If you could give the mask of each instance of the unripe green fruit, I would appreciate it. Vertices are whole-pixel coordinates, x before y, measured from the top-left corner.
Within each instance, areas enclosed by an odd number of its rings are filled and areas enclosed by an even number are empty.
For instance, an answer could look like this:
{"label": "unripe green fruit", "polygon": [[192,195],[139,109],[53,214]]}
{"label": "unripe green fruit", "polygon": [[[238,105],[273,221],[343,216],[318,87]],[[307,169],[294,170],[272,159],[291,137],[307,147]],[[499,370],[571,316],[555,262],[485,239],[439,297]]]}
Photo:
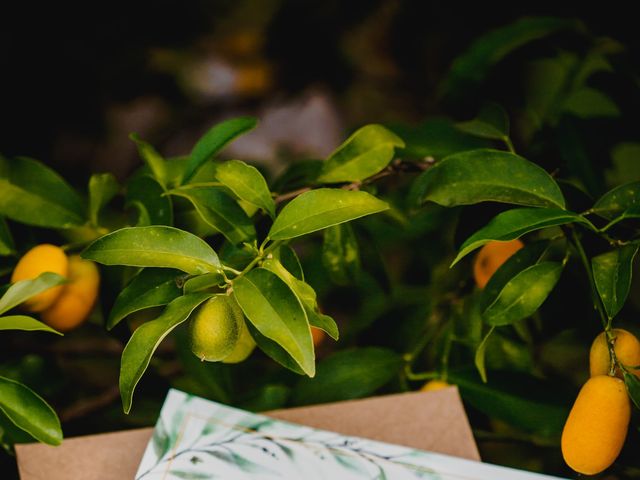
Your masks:
{"label": "unripe green fruit", "polygon": [[[228,356],[223,359],[223,363],[239,363],[245,360],[253,351],[256,346],[256,342],[251,335],[244,319],[242,317],[239,327],[239,337],[234,349]],[[241,311],[239,315],[242,315]]]}
{"label": "unripe green fruit", "polygon": [[232,353],[238,341],[240,330],[240,326],[243,321],[242,315],[239,309],[227,295],[216,295],[201,305],[197,310],[189,325],[192,352],[203,361],[221,361]]}

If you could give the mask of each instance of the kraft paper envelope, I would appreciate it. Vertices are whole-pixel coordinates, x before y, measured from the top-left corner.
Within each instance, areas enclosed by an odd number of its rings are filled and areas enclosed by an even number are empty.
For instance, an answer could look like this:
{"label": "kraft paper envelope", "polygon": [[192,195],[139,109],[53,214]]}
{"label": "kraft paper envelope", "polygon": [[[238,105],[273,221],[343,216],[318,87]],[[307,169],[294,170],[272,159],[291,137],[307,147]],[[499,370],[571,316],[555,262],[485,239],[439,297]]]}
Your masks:
{"label": "kraft paper envelope", "polygon": [[[353,436],[357,436],[460,457],[479,461],[479,454],[456,387],[451,387],[437,392],[416,392],[268,412],[269,416],[279,419]],[[38,444],[26,444],[16,446],[19,471],[23,480],[66,480],[70,479],[97,480],[120,480],[133,478],[153,430],[148,428],[65,439],[61,446],[55,447]]]}

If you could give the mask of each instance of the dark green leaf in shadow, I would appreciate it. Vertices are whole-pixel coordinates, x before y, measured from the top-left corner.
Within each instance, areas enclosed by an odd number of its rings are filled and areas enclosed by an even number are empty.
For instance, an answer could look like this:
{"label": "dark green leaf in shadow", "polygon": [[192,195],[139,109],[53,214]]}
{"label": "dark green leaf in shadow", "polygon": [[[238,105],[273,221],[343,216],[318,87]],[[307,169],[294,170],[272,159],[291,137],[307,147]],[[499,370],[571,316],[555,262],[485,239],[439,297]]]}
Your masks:
{"label": "dark green leaf in shadow", "polygon": [[599,294],[607,314],[610,319],[615,317],[624,305],[630,290],[631,284],[633,261],[639,247],[639,244],[630,244],[599,255],[592,259],[592,265],[594,280]]}
{"label": "dark green leaf in shadow", "polygon": [[138,213],[137,226],[159,225],[173,225],[173,208],[171,198],[164,194],[164,189],[155,179],[148,175],[140,175],[132,177],[126,184],[125,207],[135,209]]}
{"label": "dark green leaf in shadow", "polygon": [[324,232],[324,239],[322,249],[322,262],[332,281],[338,285],[348,285],[354,283],[360,271],[361,267],[358,243],[352,227],[348,224],[340,224],[327,228]]}
{"label": "dark green leaf in shadow", "polygon": [[633,207],[640,207],[640,181],[635,181],[620,186],[611,190],[603,195],[595,204],[592,211],[598,215],[607,219],[611,220],[621,214]]}
{"label": "dark green leaf in shadow", "polygon": [[386,384],[397,375],[402,365],[402,359],[397,353],[391,350],[377,347],[366,347],[355,349],[343,350],[333,354],[322,361],[318,363],[316,377],[312,379],[302,378],[293,390],[292,401],[295,405],[302,405],[331,402],[364,397],[371,394]]}
{"label": "dark green leaf in shadow", "polygon": [[15,245],[9,229],[4,218],[0,215],[0,256],[6,256],[15,254]]}
{"label": "dark green leaf in shadow", "polygon": [[100,174],[94,174],[90,177],[88,186],[89,192],[89,219],[94,226],[99,225],[99,214],[103,207],[108,204],[111,199],[118,193],[120,187],[115,177],[110,173],[104,173]]}
{"label": "dark green leaf in shadow", "polygon": [[135,312],[148,308],[166,305],[183,294],[175,281],[184,273],[173,269],[147,268],[138,273],[117,297],[112,308],[107,321],[107,329],[111,329],[127,316]]}

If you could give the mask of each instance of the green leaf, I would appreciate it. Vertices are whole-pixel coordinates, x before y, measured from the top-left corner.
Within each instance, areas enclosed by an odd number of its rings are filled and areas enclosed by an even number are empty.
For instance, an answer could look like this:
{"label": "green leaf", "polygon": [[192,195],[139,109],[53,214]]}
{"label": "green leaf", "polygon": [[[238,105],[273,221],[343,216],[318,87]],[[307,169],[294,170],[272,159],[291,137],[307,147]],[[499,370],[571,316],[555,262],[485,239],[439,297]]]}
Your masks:
{"label": "green leaf", "polygon": [[182,275],[181,271],[170,269],[149,268],[141,270],[120,293],[116,299],[109,315],[106,326],[109,330],[116,326],[119,322],[132,313],[148,308],[166,305],[183,294],[175,280]]}
{"label": "green leaf", "polygon": [[110,173],[104,173],[102,174],[94,174],[90,177],[89,184],[89,219],[93,225],[99,225],[98,219],[100,210],[119,192],[119,185],[114,176]]}
{"label": "green leaf", "polygon": [[535,40],[543,38],[562,29],[573,28],[577,25],[575,21],[558,18],[542,17],[532,17],[530,18],[523,18],[505,26],[491,31],[476,39],[467,51],[453,61],[449,74],[445,78],[440,88],[441,94],[461,93],[471,90],[484,79],[492,66],[496,64],[513,51]]}
{"label": "green leaf", "polygon": [[451,121],[443,119],[431,119],[415,127],[397,125],[389,127],[405,141],[406,145],[401,153],[403,157],[420,159],[431,158],[438,160],[455,153],[491,146],[489,141],[467,134],[457,129]]}
{"label": "green leaf", "polygon": [[217,254],[205,241],[188,232],[171,227],[163,226],[150,226],[148,227],[129,227],[121,229],[101,237],[88,246],[82,254],[82,257],[107,265],[123,265],[143,267],[158,267],[175,268],[191,274],[201,274],[219,271],[221,267]]}
{"label": "green leaf", "polygon": [[160,317],[154,320],[144,323],[134,331],[122,354],[119,385],[122,399],[124,412],[129,413],[132,403],[135,387],[147,368],[154,352],[163,339],[176,327],[188,319],[193,310],[213,295],[206,293],[195,293],[176,298],[168,305]]}
{"label": "green leaf", "polygon": [[276,218],[269,232],[268,237],[273,240],[283,240],[293,238],[365,216],[383,211],[389,208],[388,204],[365,192],[323,188],[303,193],[285,206]]}
{"label": "green leaf", "polygon": [[477,370],[481,377],[483,383],[487,383],[487,377],[485,363],[485,357],[488,341],[493,332],[496,327],[492,326],[487,333],[477,348],[475,353],[474,362]]}
{"label": "green leaf", "polygon": [[564,111],[583,119],[610,117],[616,117],[620,116],[620,110],[610,97],[600,91],[590,87],[584,87],[572,92],[564,101],[562,106]]}
{"label": "green leaf", "polygon": [[59,420],[54,410],[35,392],[23,384],[4,377],[0,377],[0,409],[17,427],[33,436],[37,440],[50,445],[59,445],[62,440],[62,432]]}
{"label": "green leaf", "polygon": [[264,336],[260,332],[250,321],[246,323],[252,337],[255,341],[258,347],[267,355],[275,361],[286,368],[300,375],[306,375],[306,373],[300,366],[296,360],[280,345],[274,341]]}
{"label": "green leaf", "polygon": [[639,248],[639,244],[630,244],[599,255],[592,259],[592,266],[595,283],[599,294],[607,314],[610,319],[614,318],[623,307],[628,296],[631,284],[633,260]]}
{"label": "green leaf", "polygon": [[311,326],[322,330],[329,335],[332,339],[337,341],[339,338],[339,330],[337,325],[334,319],[328,315],[322,314],[314,310],[309,309],[307,305],[305,305],[305,309]]}
{"label": "green leaf", "polygon": [[19,281],[10,286],[0,299],[0,315],[15,307],[32,297],[55,286],[60,285],[66,282],[66,278],[53,272],[44,272],[34,279],[25,280]]}
{"label": "green leaf", "polygon": [[229,143],[239,136],[253,129],[257,124],[257,119],[249,117],[239,117],[222,122],[214,126],[197,142],[192,151],[185,167],[183,175],[183,183],[188,182],[195,173],[206,161],[210,159],[221,150]]}
{"label": "green leaf", "polygon": [[322,248],[322,262],[332,281],[338,285],[348,285],[353,283],[357,277],[361,267],[360,262],[359,247],[352,227],[348,224],[340,224],[327,228],[324,232],[324,240]]}
{"label": "green leaf", "polygon": [[395,148],[402,148],[406,145],[397,135],[380,125],[371,124],[360,128],[332,153],[324,163],[317,181],[321,183],[333,183],[361,181],[383,170],[393,159],[395,152]]}
{"label": "green leaf", "polygon": [[254,167],[247,164],[239,160],[231,160],[223,163],[216,164],[214,172],[215,178],[232,191],[238,198],[266,211],[273,219],[275,216],[275,203],[265,180],[261,173]]}
{"label": "green leaf", "polygon": [[304,281],[304,273],[299,259],[294,249],[288,244],[284,244],[279,247],[277,251],[277,257],[280,261],[286,270],[298,279]]}
{"label": "green leaf", "polygon": [[635,181],[620,186],[611,190],[603,195],[595,204],[592,211],[602,217],[611,220],[631,208],[636,208],[640,207],[640,181]]}
{"label": "green leaf", "polygon": [[265,268],[255,268],[243,276],[236,278],[233,282],[234,294],[245,315],[261,334],[279,344],[300,366],[305,373],[311,377],[315,375],[315,365],[312,338],[306,313],[296,295],[280,277]]}
{"label": "green leaf", "polygon": [[483,313],[483,318],[488,324],[493,326],[508,325],[530,316],[541,306],[555,286],[561,275],[563,268],[561,263],[548,261],[535,264],[523,270],[511,279],[504,287],[496,299]]}
{"label": "green leaf", "polygon": [[540,167],[517,155],[501,151],[486,149],[481,149],[451,155],[427,170],[416,179],[410,193],[410,197],[416,204],[431,201],[444,206],[468,205],[488,201],[557,208],[565,208],[565,202],[559,187],[550,175]]}
{"label": "green leaf", "polygon": [[184,283],[183,290],[185,294],[192,293],[226,284],[221,272],[214,272],[208,274],[200,275],[190,278]]}
{"label": "green leaf", "polygon": [[636,408],[640,409],[640,379],[635,375],[624,372],[624,380],[630,397],[636,407]]}
{"label": "green leaf", "polygon": [[156,151],[154,147],[141,139],[136,133],[133,133],[128,136],[136,144],[140,156],[148,167],[154,178],[163,188],[167,186],[167,167],[165,159]]}
{"label": "green leaf", "polygon": [[449,381],[456,384],[459,388],[463,399],[474,407],[492,418],[496,418],[523,430],[553,437],[559,437],[568,414],[569,406],[571,401],[560,385],[539,379],[520,372],[493,371],[490,383],[484,383],[475,371],[467,371],[449,372]]}
{"label": "green leaf", "polygon": [[69,228],[79,226],[85,223],[85,209],[81,197],[67,184],[63,178],[54,171],[36,160],[21,157],[8,161],[0,156],[0,214],[15,221],[35,226],[53,228]]}
{"label": "green leaf", "polygon": [[508,241],[516,239],[530,232],[549,227],[573,223],[591,224],[585,218],[577,214],[560,209],[550,208],[519,208],[502,212],[492,219],[487,225],[476,232],[464,241],[457,256],[450,266],[453,266],[471,252],[492,241]]}
{"label": "green leaf", "polygon": [[187,186],[169,191],[170,194],[186,198],[192,203],[204,221],[209,225],[224,235],[230,242],[237,244],[255,239],[256,235],[255,228],[251,220],[233,198],[228,195],[223,189],[215,187],[204,187]]}
{"label": "green leaf", "polygon": [[509,120],[507,115],[503,108],[496,104],[491,103],[483,107],[476,118],[470,121],[457,123],[456,127],[462,131],[481,138],[503,141],[509,137]]}
{"label": "green leaf", "polygon": [[131,178],[128,182],[126,187],[125,208],[135,208],[139,214],[137,224],[138,226],[159,225],[173,225],[173,209],[171,198],[164,194],[164,189],[155,179],[147,175],[139,175]]}
{"label": "green leaf", "polygon": [[4,256],[13,255],[15,252],[15,246],[9,229],[4,218],[0,216],[0,256]]}
{"label": "green leaf", "polygon": [[402,365],[402,359],[397,353],[389,349],[373,347],[366,347],[339,351],[331,355],[318,364],[316,377],[312,379],[302,378],[294,389],[292,399],[293,405],[305,405],[360,398],[371,394],[386,384],[397,375]]}
{"label": "green leaf", "polygon": [[12,330],[35,331],[44,331],[60,335],[63,334],[45,324],[31,317],[22,315],[11,315],[9,316],[0,316],[0,330]]}
{"label": "green leaf", "polygon": [[538,263],[541,258],[549,246],[549,241],[543,240],[526,244],[524,247],[517,251],[503,263],[491,277],[480,294],[479,303],[479,307],[483,311],[494,302],[507,283],[519,273],[530,266]]}

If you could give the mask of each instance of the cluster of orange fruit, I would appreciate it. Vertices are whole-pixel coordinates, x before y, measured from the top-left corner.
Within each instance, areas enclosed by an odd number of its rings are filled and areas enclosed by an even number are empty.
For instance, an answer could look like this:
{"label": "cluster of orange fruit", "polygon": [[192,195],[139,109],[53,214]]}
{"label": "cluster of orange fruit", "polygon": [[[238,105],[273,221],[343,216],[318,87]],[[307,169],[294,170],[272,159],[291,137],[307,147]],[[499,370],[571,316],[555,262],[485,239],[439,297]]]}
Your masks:
{"label": "cluster of orange fruit", "polygon": [[39,313],[42,321],[58,331],[68,331],[77,327],[87,319],[92,310],[98,295],[100,280],[99,270],[93,262],[83,259],[78,255],[67,255],[61,248],[50,244],[41,244],[34,247],[21,257],[12,273],[11,282],[34,279],[44,272],[52,272],[60,275],[68,279],[65,284],[53,287],[28,299],[22,306],[26,310],[30,312]]}

